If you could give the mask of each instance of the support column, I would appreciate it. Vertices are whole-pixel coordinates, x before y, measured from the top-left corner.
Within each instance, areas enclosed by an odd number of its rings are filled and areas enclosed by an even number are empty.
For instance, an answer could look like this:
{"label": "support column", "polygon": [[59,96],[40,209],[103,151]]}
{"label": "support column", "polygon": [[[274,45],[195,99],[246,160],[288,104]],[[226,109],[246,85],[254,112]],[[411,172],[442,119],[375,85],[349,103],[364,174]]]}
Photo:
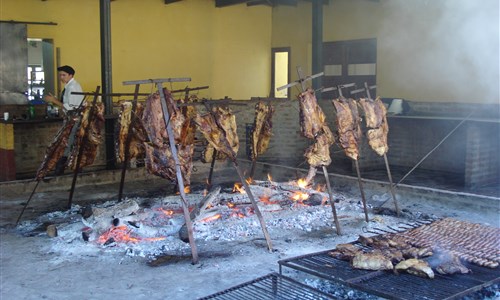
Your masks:
{"label": "support column", "polygon": [[[101,54],[101,81],[103,102],[105,106],[105,115],[110,116],[113,112],[113,106],[112,97],[108,95],[112,92],[112,75],[111,52],[111,20],[110,0],[100,0],[100,22]],[[114,146],[114,119],[106,118],[105,125],[105,133],[106,165],[107,169],[116,169],[116,162]]]}
{"label": "support column", "polygon": [[[323,64],[322,60],[323,46],[323,1],[312,1],[312,70],[311,74],[315,74],[319,73],[323,71]],[[312,82],[312,86],[315,90],[320,88],[322,85],[322,78],[318,77]],[[318,100],[322,97],[320,92],[316,96]]]}

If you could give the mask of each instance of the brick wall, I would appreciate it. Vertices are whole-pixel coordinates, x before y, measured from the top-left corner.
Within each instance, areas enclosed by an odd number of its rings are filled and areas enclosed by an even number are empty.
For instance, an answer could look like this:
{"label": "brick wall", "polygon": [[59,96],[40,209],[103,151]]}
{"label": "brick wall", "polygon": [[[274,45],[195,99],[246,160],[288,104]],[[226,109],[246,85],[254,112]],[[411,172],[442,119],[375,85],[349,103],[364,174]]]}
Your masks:
{"label": "brick wall", "polygon": [[466,187],[472,190],[485,186],[495,185],[500,187],[500,136],[498,124],[483,124],[476,122],[467,125],[467,145],[466,150],[467,152],[465,164],[465,183]]}
{"label": "brick wall", "polygon": [[[57,119],[48,121],[15,123],[14,126],[14,147],[15,155],[16,175],[17,179],[33,177],[45,156],[46,149],[54,139],[62,124],[62,120]],[[105,164],[104,149],[101,145],[98,149],[97,157],[93,167],[96,168]]]}

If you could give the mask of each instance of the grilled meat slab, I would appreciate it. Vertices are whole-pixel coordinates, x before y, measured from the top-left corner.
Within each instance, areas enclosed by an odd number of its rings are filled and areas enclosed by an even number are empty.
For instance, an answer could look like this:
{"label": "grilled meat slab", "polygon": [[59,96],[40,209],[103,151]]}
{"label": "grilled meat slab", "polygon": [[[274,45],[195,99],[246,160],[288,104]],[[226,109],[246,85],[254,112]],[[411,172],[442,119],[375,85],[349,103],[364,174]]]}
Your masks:
{"label": "grilled meat slab", "polygon": [[426,278],[434,279],[434,273],[432,269],[427,262],[419,259],[411,258],[413,259],[409,259],[402,261],[395,266],[395,271],[396,273],[400,271],[405,271],[410,274]]}
{"label": "grilled meat slab", "polygon": [[42,162],[37,171],[35,178],[36,180],[40,180],[44,178],[47,174],[49,172],[55,168],[58,161],[64,154],[64,152],[68,144],[68,140],[71,132],[75,124],[75,120],[70,117],[65,117],[64,121],[62,126],[55,136],[54,140],[51,143],[47,148],[45,156]]}
{"label": "grilled meat slab", "polygon": [[258,156],[264,153],[267,149],[269,145],[270,139],[272,135],[272,116],[274,113],[274,107],[270,104],[266,104],[260,101],[255,106],[255,115],[251,140],[252,149],[251,154],[253,160],[257,159]]}
{"label": "grilled meat slab", "polygon": [[367,253],[359,252],[353,258],[351,263],[353,267],[357,269],[372,270],[393,270],[393,265],[390,259],[386,257],[382,254],[377,252],[371,252]]}
{"label": "grilled meat slab", "polygon": [[[97,154],[97,149],[102,141],[102,130],[104,127],[104,106],[100,97],[96,100],[94,109],[92,109],[93,98],[86,101],[82,114],[80,126],[75,135],[75,139],[72,151],[68,160],[68,165],[74,170],[77,166],[77,158],[81,147],[82,149],[82,154],[79,167],[82,168],[89,165],[92,165]],[[83,139],[86,133],[86,140]]]}

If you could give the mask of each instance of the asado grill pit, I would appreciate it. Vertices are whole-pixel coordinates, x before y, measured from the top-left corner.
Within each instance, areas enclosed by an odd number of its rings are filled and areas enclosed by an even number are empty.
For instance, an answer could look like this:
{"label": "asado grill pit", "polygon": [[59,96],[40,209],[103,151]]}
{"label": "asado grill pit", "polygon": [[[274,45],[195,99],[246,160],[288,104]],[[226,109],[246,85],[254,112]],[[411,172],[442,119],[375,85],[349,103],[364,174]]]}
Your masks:
{"label": "asado grill pit", "polygon": [[[458,299],[500,282],[500,267],[489,268],[466,262],[463,264],[472,271],[468,274],[443,275],[436,273],[434,279],[424,278],[405,273],[395,274],[389,271],[373,271],[354,269],[349,262],[340,260],[327,254],[332,250],[328,250],[278,261],[280,274],[283,274],[283,267],[294,269],[329,281],[336,282],[367,293],[390,299]],[[446,245],[451,249],[463,249],[467,248],[469,252],[474,252],[473,247],[465,247],[463,242],[462,245]],[[478,230],[477,224],[471,224],[477,235],[481,235],[481,230]],[[410,229],[396,234],[408,236]],[[440,242],[440,236],[433,236],[434,242]],[[355,241],[353,244],[359,247],[367,247]],[[432,223],[443,224],[442,219]],[[461,235],[465,236],[468,232],[464,231]],[[495,251],[499,250],[495,243]]]}
{"label": "asado grill pit", "polygon": [[252,300],[279,300],[277,299],[288,300],[294,299],[301,300],[319,300],[336,299],[334,297],[301,283],[289,278],[276,273],[272,273],[267,275],[216,293],[199,299],[200,300],[216,299],[239,300],[243,300],[247,299]]}

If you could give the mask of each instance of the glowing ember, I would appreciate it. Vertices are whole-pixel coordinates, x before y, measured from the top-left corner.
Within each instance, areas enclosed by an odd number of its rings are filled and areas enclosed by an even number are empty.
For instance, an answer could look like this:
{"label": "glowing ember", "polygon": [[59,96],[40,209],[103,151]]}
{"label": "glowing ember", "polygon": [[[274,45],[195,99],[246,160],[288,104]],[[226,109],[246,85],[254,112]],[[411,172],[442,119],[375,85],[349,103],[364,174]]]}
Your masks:
{"label": "glowing ember", "polygon": [[309,197],[310,196],[306,193],[301,192],[297,192],[292,195],[291,199],[295,201],[303,201],[308,199]]}
{"label": "glowing ember", "polygon": [[231,202],[228,202],[227,205],[229,208],[234,208],[235,206],[235,204]]}
{"label": "glowing ember", "polygon": [[262,203],[271,205],[272,204],[276,204],[280,202],[276,201],[271,201],[269,196],[265,195],[261,196],[260,195],[259,199]]}
{"label": "glowing ember", "polygon": [[305,188],[307,185],[307,181],[305,179],[301,178],[302,179],[297,180],[297,185],[302,188]]}
{"label": "glowing ember", "polygon": [[220,219],[222,217],[221,214],[217,214],[209,217],[207,217],[201,220],[201,222],[210,222]]}
{"label": "glowing ember", "polygon": [[314,189],[318,192],[324,192],[325,190],[325,185],[317,184],[316,188]]}
{"label": "glowing ember", "polygon": [[234,184],[233,189],[233,193],[234,193],[238,192],[242,194],[246,194],[246,192],[243,187],[241,183],[238,182]]}
{"label": "glowing ember", "polygon": [[[185,186],[184,188],[184,192],[185,194],[189,194],[191,192],[190,187],[191,186]],[[178,191],[177,190],[176,195],[178,195],[181,193]]]}
{"label": "glowing ember", "polygon": [[247,184],[252,184],[253,183],[253,179],[250,177],[249,177],[245,180]]}
{"label": "glowing ember", "polygon": [[120,243],[137,243],[141,241],[157,241],[166,239],[163,237],[149,238],[145,238],[135,237],[130,235],[131,231],[127,226],[123,225],[119,226],[114,226],[104,233],[97,239],[98,243],[103,244],[112,238],[115,242]]}
{"label": "glowing ember", "polygon": [[174,212],[173,210],[166,210],[162,208],[159,208],[159,212],[160,211],[166,215],[167,216],[171,216],[175,213]]}

